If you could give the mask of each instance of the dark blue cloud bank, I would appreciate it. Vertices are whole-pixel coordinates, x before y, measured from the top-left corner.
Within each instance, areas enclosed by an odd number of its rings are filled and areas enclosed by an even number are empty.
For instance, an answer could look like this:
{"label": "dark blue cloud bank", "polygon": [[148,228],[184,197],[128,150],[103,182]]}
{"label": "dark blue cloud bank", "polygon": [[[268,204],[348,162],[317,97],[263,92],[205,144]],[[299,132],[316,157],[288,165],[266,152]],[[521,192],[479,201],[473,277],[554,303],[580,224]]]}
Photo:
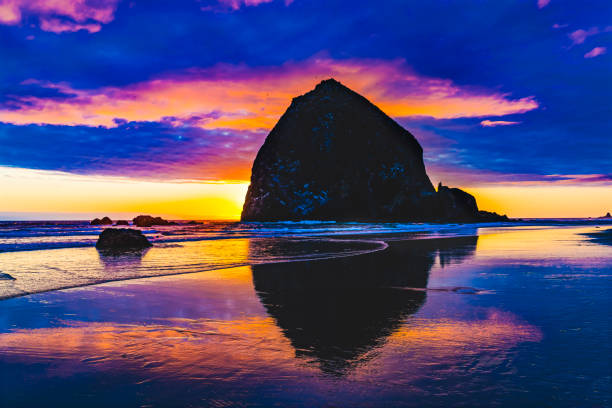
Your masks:
{"label": "dark blue cloud bank", "polygon": [[[398,118],[424,144],[428,167],[490,175],[490,183],[499,180],[554,180],[554,176],[595,174],[594,181],[607,182],[612,171],[612,127],[609,120],[612,113],[612,52],[610,22],[612,7],[609,1],[588,2],[551,0],[545,7],[538,7],[536,0],[483,2],[361,1],[316,0],[274,1],[256,6],[233,7],[214,1],[119,1],[112,20],[101,25],[100,31],[50,32],[35,24],[0,25],[0,108],[16,110],[15,100],[30,96],[62,99],[70,96],[57,89],[38,87],[28,80],[69,84],[74,89],[91,89],[109,86],[124,86],[184,69],[210,67],[220,63],[244,65],[252,67],[280,65],[288,61],[303,61],[323,51],[333,59],[364,58],[387,60],[401,58],[420,75],[449,79],[458,85],[486,88],[518,97],[535,96],[539,109],[511,116],[437,120],[429,118]],[[187,124],[177,126],[167,121],[123,123],[112,129],[82,126],[16,125],[5,123],[0,126],[0,165],[67,171],[86,174],[117,174],[137,177],[213,179],[217,177],[248,177],[249,166],[264,135],[258,132],[201,129]],[[520,123],[486,127],[479,124],[484,120]]]}
{"label": "dark blue cloud bank", "polygon": [[42,170],[55,170],[83,174],[93,174],[131,177],[156,180],[174,179],[185,180],[246,180],[249,176],[252,154],[263,141],[266,135],[257,132],[220,129],[207,130],[187,125],[176,126],[171,117],[161,122],[127,122],[118,120],[119,125],[113,128],[77,126],[39,125],[18,126],[0,123],[0,164]]}

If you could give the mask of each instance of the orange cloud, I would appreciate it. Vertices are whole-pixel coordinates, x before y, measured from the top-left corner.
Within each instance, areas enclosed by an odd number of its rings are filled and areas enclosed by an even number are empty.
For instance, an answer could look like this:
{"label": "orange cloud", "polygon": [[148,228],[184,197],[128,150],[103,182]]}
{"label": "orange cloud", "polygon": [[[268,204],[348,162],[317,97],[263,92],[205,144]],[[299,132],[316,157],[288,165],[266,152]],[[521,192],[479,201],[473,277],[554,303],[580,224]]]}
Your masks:
{"label": "orange cloud", "polygon": [[67,95],[64,99],[29,96],[15,98],[16,108],[0,110],[0,121],[16,124],[58,124],[114,127],[116,117],[132,121],[157,121],[171,116],[178,124],[187,120],[203,128],[270,129],[289,105],[291,98],[309,91],[321,80],[332,76],[370,99],[389,115],[397,117],[414,116],[428,116],[440,118],[499,116],[524,112],[538,108],[538,104],[532,96],[511,100],[509,94],[455,85],[451,80],[427,77],[414,73],[403,60],[383,60],[361,59],[337,60],[319,57],[300,62],[290,62],[278,67],[256,68],[220,64],[210,69],[192,69],[123,87],[106,87],[95,89],[74,89],[66,83],[44,83],[31,80],[27,83],[55,89]]}
{"label": "orange cloud", "polygon": [[35,15],[39,17],[41,30],[59,33],[66,31],[71,32],[83,29],[93,33],[101,30],[101,24],[108,23],[113,20],[115,11],[119,0],[104,0],[100,1],[82,0],[0,0],[0,24],[15,25],[20,23],[25,15]]}

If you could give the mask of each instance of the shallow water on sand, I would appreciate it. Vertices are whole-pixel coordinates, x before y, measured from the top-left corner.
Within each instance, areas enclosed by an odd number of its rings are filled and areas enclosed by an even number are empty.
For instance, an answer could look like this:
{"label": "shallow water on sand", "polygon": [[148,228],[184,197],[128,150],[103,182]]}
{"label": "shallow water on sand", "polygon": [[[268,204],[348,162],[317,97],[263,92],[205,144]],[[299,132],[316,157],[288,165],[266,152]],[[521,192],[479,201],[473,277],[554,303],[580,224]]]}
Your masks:
{"label": "shallow water on sand", "polygon": [[[611,406],[611,331],[612,248],[594,243],[581,233],[595,231],[594,227],[553,228],[525,227],[480,229],[480,236],[411,240],[389,240],[387,249],[339,258],[296,262],[261,263],[191,274],[140,279],[37,294],[0,301],[0,406],[373,406]],[[233,254],[263,254],[282,262],[287,254],[310,256],[314,248],[277,238],[264,241],[244,238],[233,243]],[[218,248],[208,252],[197,244],[181,245],[171,257],[161,254],[174,248],[159,247],[161,261],[148,261],[149,252],[136,263],[99,263],[104,271],[158,266],[173,257],[178,266],[218,253]],[[317,250],[323,255],[340,251],[324,242]]]}

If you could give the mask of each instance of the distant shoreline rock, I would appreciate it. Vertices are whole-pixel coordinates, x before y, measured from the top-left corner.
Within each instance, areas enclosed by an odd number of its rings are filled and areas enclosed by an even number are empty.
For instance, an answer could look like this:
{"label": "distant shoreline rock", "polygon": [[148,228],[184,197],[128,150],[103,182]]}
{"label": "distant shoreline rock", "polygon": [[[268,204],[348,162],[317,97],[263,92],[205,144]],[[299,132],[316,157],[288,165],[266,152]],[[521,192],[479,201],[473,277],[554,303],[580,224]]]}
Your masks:
{"label": "distant shoreline rock", "polygon": [[97,218],[96,218],[90,222],[90,225],[98,226],[99,225],[112,225],[113,223],[113,221],[108,217],[106,216],[101,219]]}
{"label": "distant shoreline rock", "polygon": [[422,148],[414,136],[365,98],[333,79],[328,79],[317,85],[315,89],[294,99],[289,107],[267,137],[253,162],[251,182],[246,195],[241,217],[241,221],[288,221],[313,220],[358,221],[463,222],[509,221],[506,216],[480,211],[473,196],[459,189],[439,185],[437,192],[425,171]]}
{"label": "distant shoreline rock", "polygon": [[171,222],[164,219],[160,217],[153,217],[149,215],[139,215],[132,220],[134,225],[140,227],[162,226],[177,225],[175,222]]}
{"label": "distant shoreline rock", "polygon": [[133,229],[126,229],[108,228],[101,233],[96,244],[96,249],[113,250],[130,250],[147,248],[152,246],[148,239],[143,235],[141,231]]}
{"label": "distant shoreline rock", "polygon": [[599,217],[597,218],[602,219],[610,219],[612,218],[612,214],[609,212],[607,212],[606,215]]}
{"label": "distant shoreline rock", "polygon": [[129,222],[125,220],[119,220],[114,224],[117,226],[121,225],[124,226],[128,226],[129,224]]}

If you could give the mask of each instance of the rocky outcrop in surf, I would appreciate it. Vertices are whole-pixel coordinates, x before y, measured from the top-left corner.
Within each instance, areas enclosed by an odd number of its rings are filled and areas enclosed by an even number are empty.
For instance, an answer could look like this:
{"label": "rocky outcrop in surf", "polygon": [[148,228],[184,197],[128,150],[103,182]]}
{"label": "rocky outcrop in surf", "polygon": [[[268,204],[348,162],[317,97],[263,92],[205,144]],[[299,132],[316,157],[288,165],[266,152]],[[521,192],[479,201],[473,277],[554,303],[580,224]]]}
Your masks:
{"label": "rocky outcrop in surf", "polygon": [[101,225],[112,225],[113,223],[113,221],[108,217],[106,216],[101,219],[97,218],[96,218],[90,222],[90,225],[98,226]]}
{"label": "rocky outcrop in surf", "polygon": [[473,221],[492,220],[491,216],[479,212],[474,197],[456,188],[452,189],[442,186],[436,192],[425,170],[422,148],[414,136],[366,99],[333,79],[320,82],[313,91],[296,98],[267,137],[253,164],[251,182],[246,196],[242,214],[242,221],[313,220],[383,221]]}
{"label": "rocky outcrop in surf", "polygon": [[160,217],[153,217],[149,215],[139,215],[133,219],[133,223],[135,226],[142,227],[161,226],[176,225],[176,223],[168,221]]}
{"label": "rocky outcrop in surf", "polygon": [[96,248],[103,250],[136,250],[151,247],[152,245],[142,233],[141,231],[132,229],[120,229],[110,228],[104,230],[100,235],[96,244]]}

